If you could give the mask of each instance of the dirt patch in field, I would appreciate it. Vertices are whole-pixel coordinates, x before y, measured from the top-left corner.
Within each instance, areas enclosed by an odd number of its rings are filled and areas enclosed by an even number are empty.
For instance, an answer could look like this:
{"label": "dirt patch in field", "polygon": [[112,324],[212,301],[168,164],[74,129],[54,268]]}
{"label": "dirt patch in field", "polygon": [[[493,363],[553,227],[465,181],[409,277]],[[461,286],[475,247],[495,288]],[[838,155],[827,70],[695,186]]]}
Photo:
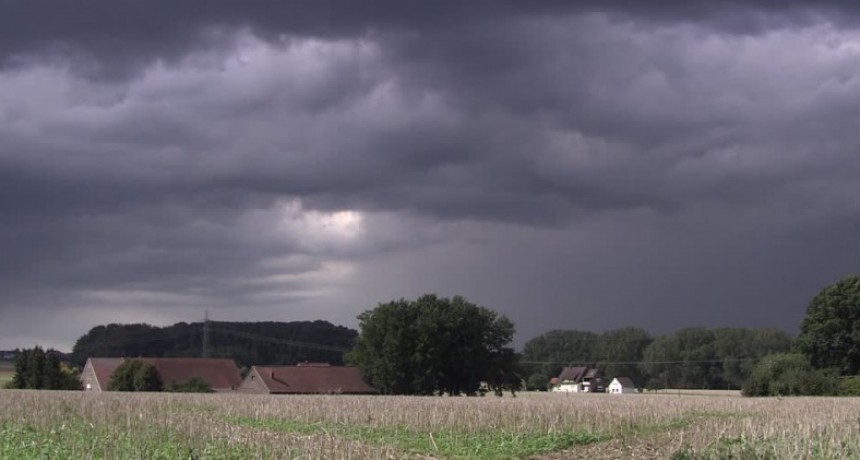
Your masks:
{"label": "dirt patch in field", "polygon": [[667,432],[653,435],[618,438],[605,442],[579,447],[534,458],[538,460],[558,460],[576,458],[605,459],[661,459],[670,457],[672,453],[681,450],[685,445],[679,438],[678,433]]}

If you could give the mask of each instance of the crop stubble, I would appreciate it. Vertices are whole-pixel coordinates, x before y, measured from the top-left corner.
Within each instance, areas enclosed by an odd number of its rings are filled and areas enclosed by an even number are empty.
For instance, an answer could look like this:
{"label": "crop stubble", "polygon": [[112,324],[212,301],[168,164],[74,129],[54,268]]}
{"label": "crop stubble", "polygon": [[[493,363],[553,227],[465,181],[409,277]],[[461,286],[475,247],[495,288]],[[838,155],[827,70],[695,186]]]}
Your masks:
{"label": "crop stubble", "polygon": [[321,395],[317,396],[281,396],[226,394],[205,395],[61,392],[0,390],[0,458],[203,458],[212,459],[267,458],[578,458],[860,458],[860,398],[772,398],[754,399],[716,396],[532,394],[515,398],[413,397]]}

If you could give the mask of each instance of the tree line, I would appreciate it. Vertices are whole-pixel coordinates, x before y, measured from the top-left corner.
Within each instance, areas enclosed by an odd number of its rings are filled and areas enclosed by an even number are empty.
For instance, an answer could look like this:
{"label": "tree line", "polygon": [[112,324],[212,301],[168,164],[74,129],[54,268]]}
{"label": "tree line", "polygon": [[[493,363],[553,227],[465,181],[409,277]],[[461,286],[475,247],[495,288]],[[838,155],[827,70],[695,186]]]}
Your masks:
{"label": "tree line", "polygon": [[76,370],[62,363],[60,359],[60,353],[52,349],[45,350],[37,346],[33,348],[21,350],[17,355],[15,362],[15,373],[12,380],[5,386],[10,389],[80,390],[81,386]]}
{"label": "tree line", "polygon": [[[210,321],[209,352],[210,357],[232,358],[240,368],[246,368],[256,364],[289,365],[304,361],[317,362],[328,362],[335,365],[343,364],[343,353],[352,347],[358,334],[356,330],[322,321],[270,322],[230,322]],[[180,322],[170,326],[161,327],[144,324],[109,324],[94,327],[76,341],[72,354],[72,363],[83,367],[88,357],[200,357],[202,353],[204,329],[204,324]]]}
{"label": "tree line", "polygon": [[641,328],[628,327],[601,333],[572,330],[554,330],[534,338],[525,344],[522,356],[523,367],[529,376],[529,386],[535,389],[545,387],[550,378],[558,375],[564,365],[582,365],[601,369],[608,379],[621,376],[628,377],[640,387],[653,388],[740,389],[758,360],[769,354],[790,351],[793,338],[786,332],[774,329],[722,328],[684,328],[672,333],[654,337]]}
{"label": "tree line", "polygon": [[[687,328],[655,337],[635,326],[601,333],[571,330],[553,330],[530,340],[519,355],[510,346],[516,328],[507,317],[458,297],[446,298],[431,295],[383,303],[359,315],[360,332],[321,321],[289,323],[215,323],[222,332],[233,329],[229,339],[214,341],[213,355],[237,358],[244,346],[245,366],[259,362],[293,364],[301,360],[357,364],[366,380],[385,394],[476,394],[518,390],[525,380],[534,389],[540,389],[566,365],[587,365],[602,369],[607,377],[625,376],[648,388],[742,388],[746,395],[860,394],[860,276],[850,276],[821,290],[811,301],[797,338],[777,329]],[[197,356],[202,336],[188,333],[202,327],[181,323],[164,329],[146,325],[112,325],[95,327],[75,344],[76,356]],[[53,389],[69,384],[69,371],[60,365],[57,355],[37,347],[20,353],[12,386],[16,388]],[[125,388],[143,390],[158,382],[150,370],[139,366],[123,375]],[[286,335],[284,340],[261,340],[249,347],[248,337],[265,339],[270,338]],[[296,336],[316,346],[296,346]]]}
{"label": "tree line", "polygon": [[476,394],[476,380],[500,388],[517,389],[524,378],[531,389],[545,389],[550,378],[558,375],[564,365],[585,365],[600,368],[607,377],[625,376],[648,388],[741,389],[748,396],[787,395],[860,394],[860,276],[850,276],[823,289],[811,301],[797,339],[778,329],[714,328],[685,328],[672,333],[654,337],[641,328],[629,327],[601,333],[572,330],[554,330],[529,340],[520,356],[508,347],[514,332],[514,325],[505,317],[456,297],[452,299],[424,296],[414,301],[402,300],[383,304],[360,315],[360,330],[356,346],[346,360],[359,366],[367,379],[385,394]]}

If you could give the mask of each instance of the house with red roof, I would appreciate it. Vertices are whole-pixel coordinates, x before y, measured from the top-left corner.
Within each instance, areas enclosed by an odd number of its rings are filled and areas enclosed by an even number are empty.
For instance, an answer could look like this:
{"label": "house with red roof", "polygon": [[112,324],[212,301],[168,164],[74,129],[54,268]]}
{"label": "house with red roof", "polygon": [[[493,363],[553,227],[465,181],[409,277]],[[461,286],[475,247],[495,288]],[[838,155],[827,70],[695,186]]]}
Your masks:
{"label": "house with red roof", "polygon": [[379,392],[364,381],[358,368],[351,366],[332,366],[327,363],[301,363],[295,366],[253,366],[239,388],[243,392],[267,394],[375,394]]}
{"label": "house with red roof", "polygon": [[233,359],[215,358],[158,358],[141,357],[137,358],[89,358],[82,371],[81,376],[82,385],[85,391],[106,391],[108,387],[111,377],[118,366],[127,360],[133,359],[153,365],[158,372],[165,387],[174,384],[180,384],[196,377],[205,381],[213,391],[218,392],[234,391],[241,385],[242,381],[240,372]]}

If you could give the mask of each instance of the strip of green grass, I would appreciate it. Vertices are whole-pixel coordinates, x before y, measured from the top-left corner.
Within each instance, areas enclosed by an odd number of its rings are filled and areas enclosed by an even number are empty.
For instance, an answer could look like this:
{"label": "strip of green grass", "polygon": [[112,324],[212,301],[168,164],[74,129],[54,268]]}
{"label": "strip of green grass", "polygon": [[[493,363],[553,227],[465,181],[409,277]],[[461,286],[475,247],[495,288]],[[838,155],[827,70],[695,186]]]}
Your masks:
{"label": "strip of green grass", "polygon": [[35,426],[28,423],[15,423],[9,420],[0,423],[0,458],[5,459],[34,460],[64,460],[74,458],[103,459],[132,458],[160,460],[187,459],[236,460],[248,458],[248,450],[242,446],[232,446],[225,443],[208,443],[194,447],[190,441],[178,433],[156,427],[135,427],[133,431],[111,431],[106,427],[98,427],[82,420],[68,421],[48,428]]}
{"label": "strip of green grass", "polygon": [[291,420],[235,416],[225,419],[230,423],[241,426],[276,431],[309,435],[316,434],[326,434],[365,443],[393,447],[408,454],[418,454],[439,456],[447,458],[490,459],[517,459],[562,450],[575,446],[599,442],[610,438],[595,433],[585,432],[510,432],[491,430],[457,430],[447,429],[431,432],[415,430],[403,427],[376,427],[357,424],[335,423],[330,422],[310,423]]}

